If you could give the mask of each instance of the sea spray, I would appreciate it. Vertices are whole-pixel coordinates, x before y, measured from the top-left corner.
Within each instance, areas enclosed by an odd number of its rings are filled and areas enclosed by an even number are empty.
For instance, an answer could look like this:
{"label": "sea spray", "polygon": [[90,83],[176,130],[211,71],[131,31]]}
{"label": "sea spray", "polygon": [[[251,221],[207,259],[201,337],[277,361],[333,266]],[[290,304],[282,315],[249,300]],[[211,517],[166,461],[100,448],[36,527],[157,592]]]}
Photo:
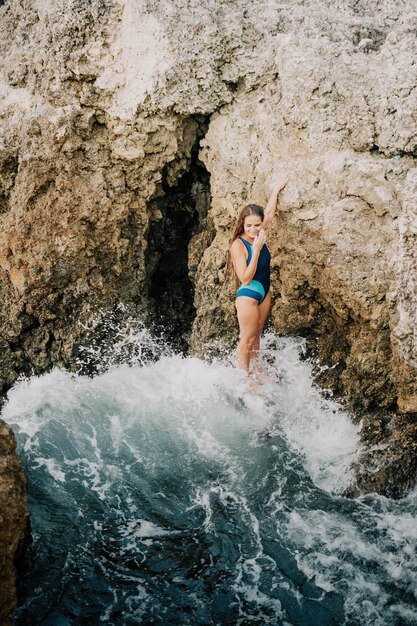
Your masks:
{"label": "sea spray", "polygon": [[267,374],[258,394],[249,393],[244,379],[228,358],[211,363],[156,348],[152,359],[152,338],[145,332],[122,339],[136,358],[107,359],[100,373],[92,377],[56,370],[43,376],[20,381],[11,391],[2,416],[14,427],[28,480],[33,540],[20,581],[20,603],[16,624],[204,624],[362,624],[401,625],[416,622],[416,494],[397,502],[373,495],[349,501],[342,494],[351,477],[349,467],[358,446],[357,424],[333,400],[325,398],[312,384],[310,363],[300,359],[304,342],[268,335],[264,340],[263,359]]}

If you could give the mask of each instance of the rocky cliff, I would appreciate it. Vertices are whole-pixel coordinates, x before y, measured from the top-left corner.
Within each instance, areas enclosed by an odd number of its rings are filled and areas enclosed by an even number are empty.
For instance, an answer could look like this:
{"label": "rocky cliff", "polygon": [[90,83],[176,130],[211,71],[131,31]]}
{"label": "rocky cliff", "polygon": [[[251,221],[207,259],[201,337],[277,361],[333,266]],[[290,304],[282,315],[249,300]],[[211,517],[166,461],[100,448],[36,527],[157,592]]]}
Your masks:
{"label": "rocky cliff", "polygon": [[358,487],[397,495],[414,480],[417,435],[416,284],[417,115],[416,10],[413,0],[307,0],[283,1],[173,0],[154,3],[143,0],[7,0],[0,9],[1,88],[0,119],[0,338],[1,346],[0,383],[4,392],[20,373],[40,372],[58,363],[72,368],[92,318],[121,304],[160,325],[170,322],[172,333],[190,343],[196,353],[206,353],[219,341],[236,337],[232,285],[225,277],[225,261],[232,224],[241,206],[249,200],[265,202],[275,171],[285,171],[291,179],[280,199],[278,216],[268,239],[273,256],[273,326],[278,332],[306,335],[317,358],[317,376],[322,385],[347,398],[358,410],[378,412],[363,422],[364,447],[358,465]]}
{"label": "rocky cliff", "polygon": [[25,489],[25,482],[22,472],[20,463],[15,454],[16,443],[14,437],[9,428],[4,422],[0,419],[0,570],[1,574],[0,581],[0,624],[5,626],[9,624],[16,608],[14,560],[16,551],[20,541],[22,541],[26,525],[27,507]]}

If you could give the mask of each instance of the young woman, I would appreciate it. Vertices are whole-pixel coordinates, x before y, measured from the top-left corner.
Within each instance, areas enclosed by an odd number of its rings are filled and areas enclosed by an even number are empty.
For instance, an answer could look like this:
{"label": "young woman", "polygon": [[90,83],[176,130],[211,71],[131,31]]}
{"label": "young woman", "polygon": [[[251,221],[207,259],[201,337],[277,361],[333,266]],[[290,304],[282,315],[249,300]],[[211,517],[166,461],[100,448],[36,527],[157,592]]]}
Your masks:
{"label": "young woman", "polygon": [[288,180],[287,176],[281,176],[275,184],[265,210],[260,205],[250,204],[243,208],[237,220],[230,248],[230,257],[237,277],[241,284],[237,291],[236,306],[240,332],[240,337],[237,349],[237,357],[238,365],[249,374],[251,365],[259,366],[260,337],[271,306],[270,285],[270,255],[266,242],[265,230],[271,222],[275,214],[279,192],[284,188]]}

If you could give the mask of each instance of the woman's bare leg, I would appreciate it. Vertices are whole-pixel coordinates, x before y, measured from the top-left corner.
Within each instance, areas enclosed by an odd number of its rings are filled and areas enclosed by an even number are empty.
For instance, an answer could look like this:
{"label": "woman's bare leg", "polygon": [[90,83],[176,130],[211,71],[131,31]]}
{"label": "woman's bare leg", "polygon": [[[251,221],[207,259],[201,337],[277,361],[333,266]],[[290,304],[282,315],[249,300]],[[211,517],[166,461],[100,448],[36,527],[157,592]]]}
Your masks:
{"label": "woman's bare leg", "polygon": [[255,367],[259,369],[260,336],[262,332],[271,307],[271,296],[269,291],[262,303],[258,305],[259,315],[258,332],[256,340],[252,349],[252,361]]}
{"label": "woman's bare leg", "polygon": [[239,367],[248,372],[253,351],[256,342],[258,338],[259,330],[259,304],[255,299],[245,296],[239,296],[236,300],[236,306],[240,332],[240,337],[237,349],[237,359]]}

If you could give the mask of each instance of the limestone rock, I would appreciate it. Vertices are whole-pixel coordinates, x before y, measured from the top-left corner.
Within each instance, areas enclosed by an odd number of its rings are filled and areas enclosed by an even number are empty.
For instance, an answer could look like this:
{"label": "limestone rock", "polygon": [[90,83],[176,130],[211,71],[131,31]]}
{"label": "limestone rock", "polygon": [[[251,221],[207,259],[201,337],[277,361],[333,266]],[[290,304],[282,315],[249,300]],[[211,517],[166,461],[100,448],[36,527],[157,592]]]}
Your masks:
{"label": "limestone rock", "polygon": [[[221,310],[212,308],[214,294],[222,283],[228,240],[236,214],[249,200],[265,204],[274,172],[286,172],[291,178],[280,199],[278,217],[268,236],[272,255],[274,306],[272,312],[273,327],[281,333],[302,334],[315,340],[315,352],[319,360],[318,380],[348,399],[358,411],[374,410],[395,416],[390,422],[390,444],[380,448],[381,479],[374,483],[363,479],[375,470],[360,473],[359,487],[397,496],[402,485],[414,483],[416,470],[413,461],[417,436],[414,426],[417,384],[415,318],[416,279],[415,212],[416,148],[414,132],[417,108],[408,95],[416,93],[416,70],[412,59],[417,47],[409,26],[416,23],[417,13],[408,3],[386,4],[377,16],[374,3],[365,14],[361,3],[355,3],[356,13],[340,2],[329,32],[329,20],[323,16],[324,4],[317,3],[309,13],[301,2],[288,19],[293,24],[284,34],[276,33],[273,44],[280,81],[236,94],[235,100],[213,116],[203,144],[202,158],[211,174],[213,203],[211,212],[217,233],[210,250],[204,254],[197,278],[196,294],[197,312],[193,335],[194,346],[206,351],[205,340],[215,337],[215,327],[222,322],[232,331],[230,301]],[[369,469],[375,458],[367,444],[367,429],[363,429],[362,462],[370,450]],[[363,31],[374,34],[361,44]],[[410,22],[403,11],[410,8]],[[233,300],[233,285],[228,291]]]}
{"label": "limestone rock", "polygon": [[1,580],[0,603],[0,624],[5,626],[10,623],[16,608],[14,557],[18,546],[23,537],[26,526],[27,507],[25,489],[25,481],[20,462],[15,454],[16,444],[14,435],[8,426],[0,419],[0,562]]}

